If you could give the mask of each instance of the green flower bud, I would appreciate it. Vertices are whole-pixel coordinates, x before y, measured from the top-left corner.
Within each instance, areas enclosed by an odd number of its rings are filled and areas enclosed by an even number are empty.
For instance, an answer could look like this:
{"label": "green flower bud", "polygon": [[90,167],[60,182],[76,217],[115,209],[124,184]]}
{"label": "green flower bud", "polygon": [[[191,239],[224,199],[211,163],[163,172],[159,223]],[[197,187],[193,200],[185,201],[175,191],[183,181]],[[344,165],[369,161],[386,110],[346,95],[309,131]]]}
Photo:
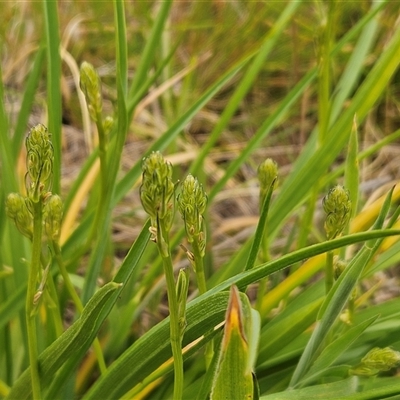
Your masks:
{"label": "green flower bud", "polygon": [[24,197],[17,193],[11,193],[7,196],[6,203],[6,212],[7,216],[13,220],[17,228],[22,234],[32,240],[33,232],[33,222],[31,213],[29,211]]}
{"label": "green flower bud", "polygon": [[50,240],[58,241],[61,231],[61,225],[63,213],[63,204],[61,198],[57,195],[52,195],[47,201],[44,207],[44,222],[45,230],[46,234]]}
{"label": "green flower bud", "polygon": [[323,198],[323,209],[327,215],[324,226],[328,239],[332,239],[341,234],[349,220],[351,212],[351,202],[348,190],[343,187],[344,186],[337,185],[329,191],[328,195]]}
{"label": "green flower bud", "polygon": [[114,124],[114,120],[111,116],[108,116],[104,119],[103,123],[104,131],[107,136],[111,131],[112,128]]}
{"label": "green flower bud", "polygon": [[164,220],[165,227],[168,231],[172,224],[174,209],[174,195],[175,187],[172,181],[172,165],[164,159],[160,152],[152,152],[148,157],[143,160],[142,171],[142,183],[140,189],[140,196],[143,207],[150,216],[152,221],[152,226],[157,228],[157,219]]}
{"label": "green flower bud", "polygon": [[336,280],[337,280],[345,269],[347,265],[347,263],[343,260],[338,257],[339,256],[334,256],[333,262],[334,274]]}
{"label": "green flower bud", "polygon": [[400,352],[394,350],[388,347],[383,348],[374,348],[369,352],[367,354],[361,361],[365,366],[376,369],[380,371],[387,371],[393,368],[398,366],[400,363]]}
{"label": "green flower bud", "polygon": [[260,164],[257,170],[258,179],[260,184],[260,209],[264,203],[265,198],[271,186],[277,178],[278,172],[278,165],[272,158],[268,158]]}
{"label": "green flower bud", "polygon": [[351,373],[355,375],[365,375],[370,376],[375,375],[383,371],[387,371],[400,365],[400,352],[394,350],[388,347],[383,348],[374,348],[370,351],[362,358],[361,362],[358,366],[351,370]]}
{"label": "green flower bud", "polygon": [[97,122],[98,116],[102,111],[101,81],[99,75],[91,64],[87,62],[83,62],[80,69],[80,87],[85,96],[89,112],[90,115],[93,121]]}
{"label": "green flower bud", "polygon": [[186,326],[186,307],[187,299],[189,284],[189,270],[186,268],[181,268],[179,272],[177,281],[176,286],[176,292],[178,307],[178,316],[181,334],[182,337]]}
{"label": "green flower bud", "polygon": [[29,183],[27,183],[27,188],[28,194],[32,201],[37,203],[46,193],[51,188],[53,168],[54,154],[53,148],[47,128],[41,124],[37,124],[30,131],[26,140],[27,156],[27,178],[29,178]]}
{"label": "green flower bud", "polygon": [[183,182],[181,192],[177,199],[178,203],[178,208],[185,223],[186,234],[189,242],[193,243],[195,236],[200,240],[200,246],[204,252],[205,248],[205,240],[203,230],[203,215],[205,211],[207,203],[207,197],[202,186],[195,177],[189,174]]}

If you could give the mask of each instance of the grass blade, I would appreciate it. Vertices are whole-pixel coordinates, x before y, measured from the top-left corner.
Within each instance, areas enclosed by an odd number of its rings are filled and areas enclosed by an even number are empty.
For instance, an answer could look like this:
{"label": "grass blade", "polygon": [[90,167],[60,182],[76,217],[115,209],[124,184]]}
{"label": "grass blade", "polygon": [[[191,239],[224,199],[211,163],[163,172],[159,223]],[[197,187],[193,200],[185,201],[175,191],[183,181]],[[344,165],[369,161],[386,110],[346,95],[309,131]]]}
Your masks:
{"label": "grass blade", "polygon": [[52,142],[54,149],[53,182],[53,193],[60,193],[61,161],[61,125],[62,121],[61,104],[61,58],[59,52],[60,42],[59,33],[58,10],[58,1],[51,1],[43,0],[46,33],[47,53],[47,87],[48,127],[49,131],[52,135]]}

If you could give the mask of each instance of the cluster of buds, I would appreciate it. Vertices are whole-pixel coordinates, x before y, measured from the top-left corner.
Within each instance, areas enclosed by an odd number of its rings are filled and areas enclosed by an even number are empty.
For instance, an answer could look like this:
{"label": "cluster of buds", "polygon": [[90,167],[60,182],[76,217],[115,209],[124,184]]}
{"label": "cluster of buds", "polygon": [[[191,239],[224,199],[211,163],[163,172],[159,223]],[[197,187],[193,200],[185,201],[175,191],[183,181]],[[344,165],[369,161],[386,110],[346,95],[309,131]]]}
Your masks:
{"label": "cluster of buds", "polygon": [[27,168],[26,183],[28,196],[31,201],[36,203],[44,199],[48,196],[48,192],[51,190],[53,171],[54,151],[47,128],[43,124],[38,124],[31,129],[26,140],[27,158]]}
{"label": "cluster of buds", "polygon": [[206,243],[205,234],[203,227],[203,217],[207,204],[207,197],[203,188],[196,178],[189,174],[183,182],[181,192],[178,197],[178,208],[185,224],[186,235],[189,243],[193,243],[196,239],[198,242],[201,256],[204,256]]}
{"label": "cluster of buds", "polygon": [[399,366],[400,364],[400,352],[394,350],[389,347],[383,348],[374,348],[370,351],[362,358],[361,363],[350,371],[353,375],[357,375],[370,376],[376,375],[380,372],[388,371]]}
{"label": "cluster of buds", "polygon": [[98,118],[101,114],[102,110],[101,81],[99,75],[91,64],[87,62],[83,62],[80,69],[80,87],[85,96],[90,116],[94,122],[98,122]]}
{"label": "cluster of buds", "polygon": [[172,165],[164,159],[159,151],[151,153],[148,157],[143,160],[142,171],[142,183],[140,189],[140,197],[144,209],[150,216],[152,225],[151,230],[153,234],[154,241],[159,228],[159,223],[161,220],[165,231],[169,231],[173,221],[175,197],[174,198],[175,186],[172,180]]}
{"label": "cluster of buds", "polygon": [[278,166],[276,162],[270,158],[265,159],[259,166],[257,170],[258,179],[260,184],[260,208],[263,204],[268,192],[273,184],[274,184],[277,178],[278,172]]}
{"label": "cluster of buds", "polygon": [[328,240],[333,239],[342,233],[349,220],[351,212],[351,202],[348,190],[343,187],[344,186],[337,185],[329,191],[329,193],[323,198],[323,208],[326,214],[327,214],[324,226]]}
{"label": "cluster of buds", "polygon": [[51,190],[53,171],[53,148],[47,128],[43,124],[38,124],[31,129],[26,140],[27,156],[27,167],[26,182],[27,196],[25,197],[17,193],[12,193],[8,195],[6,202],[6,213],[14,222],[18,230],[25,236],[32,240],[33,230],[33,204],[41,202],[44,204],[44,218],[45,230],[50,240],[54,240],[58,239],[60,232],[63,205],[60,197],[56,195],[52,195]]}

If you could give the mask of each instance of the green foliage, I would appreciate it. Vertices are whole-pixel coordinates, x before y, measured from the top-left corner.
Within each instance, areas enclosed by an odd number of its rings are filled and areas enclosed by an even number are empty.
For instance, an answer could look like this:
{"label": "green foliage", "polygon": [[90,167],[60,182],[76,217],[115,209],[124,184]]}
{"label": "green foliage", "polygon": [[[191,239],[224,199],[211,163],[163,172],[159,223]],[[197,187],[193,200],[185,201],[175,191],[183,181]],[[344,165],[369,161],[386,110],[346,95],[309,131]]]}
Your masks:
{"label": "green foliage", "polygon": [[[400,27],[394,22],[399,8],[395,2],[277,2],[139,2],[134,5],[116,0],[98,7],[88,2],[4,3],[4,20],[0,29],[4,49],[0,73],[0,399],[58,398],[107,399],[129,398],[266,399],[386,399],[400,395],[396,374],[399,364],[398,324],[400,301],[396,296],[382,300],[380,287],[399,260],[398,225],[400,189],[392,184],[390,191],[378,178],[387,170],[381,161],[390,144],[400,139],[395,116],[400,46]],[[71,161],[70,131],[80,134],[82,124],[88,137],[77,158]],[[242,221],[255,214],[260,215],[250,234],[243,226]],[[26,125],[37,119],[25,140]],[[377,182],[374,193],[364,188]]]}

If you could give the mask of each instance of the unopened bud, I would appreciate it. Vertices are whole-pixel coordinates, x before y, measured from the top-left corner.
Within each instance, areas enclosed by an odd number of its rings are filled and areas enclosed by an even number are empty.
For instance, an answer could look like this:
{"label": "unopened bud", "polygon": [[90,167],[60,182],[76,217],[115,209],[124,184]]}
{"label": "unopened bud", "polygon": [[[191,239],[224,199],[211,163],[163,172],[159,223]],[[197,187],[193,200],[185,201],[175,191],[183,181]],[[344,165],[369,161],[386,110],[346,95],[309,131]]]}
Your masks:
{"label": "unopened bud", "polygon": [[33,232],[33,225],[32,216],[29,211],[24,197],[17,193],[10,193],[6,200],[6,212],[7,216],[13,220],[17,228],[22,234],[32,240]]}
{"label": "unopened bud", "polygon": [[278,165],[272,158],[268,158],[260,164],[257,170],[258,179],[260,184],[260,207],[262,207],[266,196],[272,184],[274,184],[277,178],[278,172]]}
{"label": "unopened bud", "polygon": [[63,213],[63,204],[61,198],[57,195],[52,195],[47,201],[44,207],[44,218],[45,230],[46,234],[50,240],[58,241],[61,231],[61,225]]}
{"label": "unopened bud", "polygon": [[186,233],[189,242],[192,243],[196,236],[200,242],[204,240],[204,243],[199,243],[201,248],[205,249],[205,236],[203,232],[203,215],[205,211],[207,203],[207,197],[202,186],[195,177],[189,174],[183,182],[181,192],[178,197],[178,207],[185,224]]}
{"label": "unopened bud", "polygon": [[394,350],[389,347],[383,348],[374,348],[370,351],[362,358],[361,363],[350,371],[354,375],[365,375],[370,376],[375,375],[383,371],[387,371],[400,365],[400,352]]}
{"label": "unopened bud", "polygon": [[337,185],[329,191],[328,195],[325,196],[323,200],[323,208],[326,214],[327,214],[324,226],[326,233],[328,239],[332,239],[341,234],[349,220],[351,212],[351,202],[348,190],[343,187],[344,186]]}
{"label": "unopened bud", "polygon": [[80,69],[80,87],[85,96],[90,116],[93,120],[93,121],[97,122],[98,118],[102,111],[101,81],[99,75],[91,64],[87,62],[83,62]]}
{"label": "unopened bud", "polygon": [[160,152],[153,152],[148,157],[143,160],[142,171],[142,184],[140,188],[140,196],[143,207],[150,216],[152,220],[152,226],[157,227],[157,219],[164,220],[165,227],[169,230],[172,224],[174,209],[174,195],[175,187],[172,181],[172,165],[164,159]]}
{"label": "unopened bud", "polygon": [[27,182],[27,189],[29,196],[33,202],[37,203],[51,188],[53,171],[54,151],[47,128],[41,124],[36,124],[30,131],[26,140],[27,156],[27,166],[29,182]]}

